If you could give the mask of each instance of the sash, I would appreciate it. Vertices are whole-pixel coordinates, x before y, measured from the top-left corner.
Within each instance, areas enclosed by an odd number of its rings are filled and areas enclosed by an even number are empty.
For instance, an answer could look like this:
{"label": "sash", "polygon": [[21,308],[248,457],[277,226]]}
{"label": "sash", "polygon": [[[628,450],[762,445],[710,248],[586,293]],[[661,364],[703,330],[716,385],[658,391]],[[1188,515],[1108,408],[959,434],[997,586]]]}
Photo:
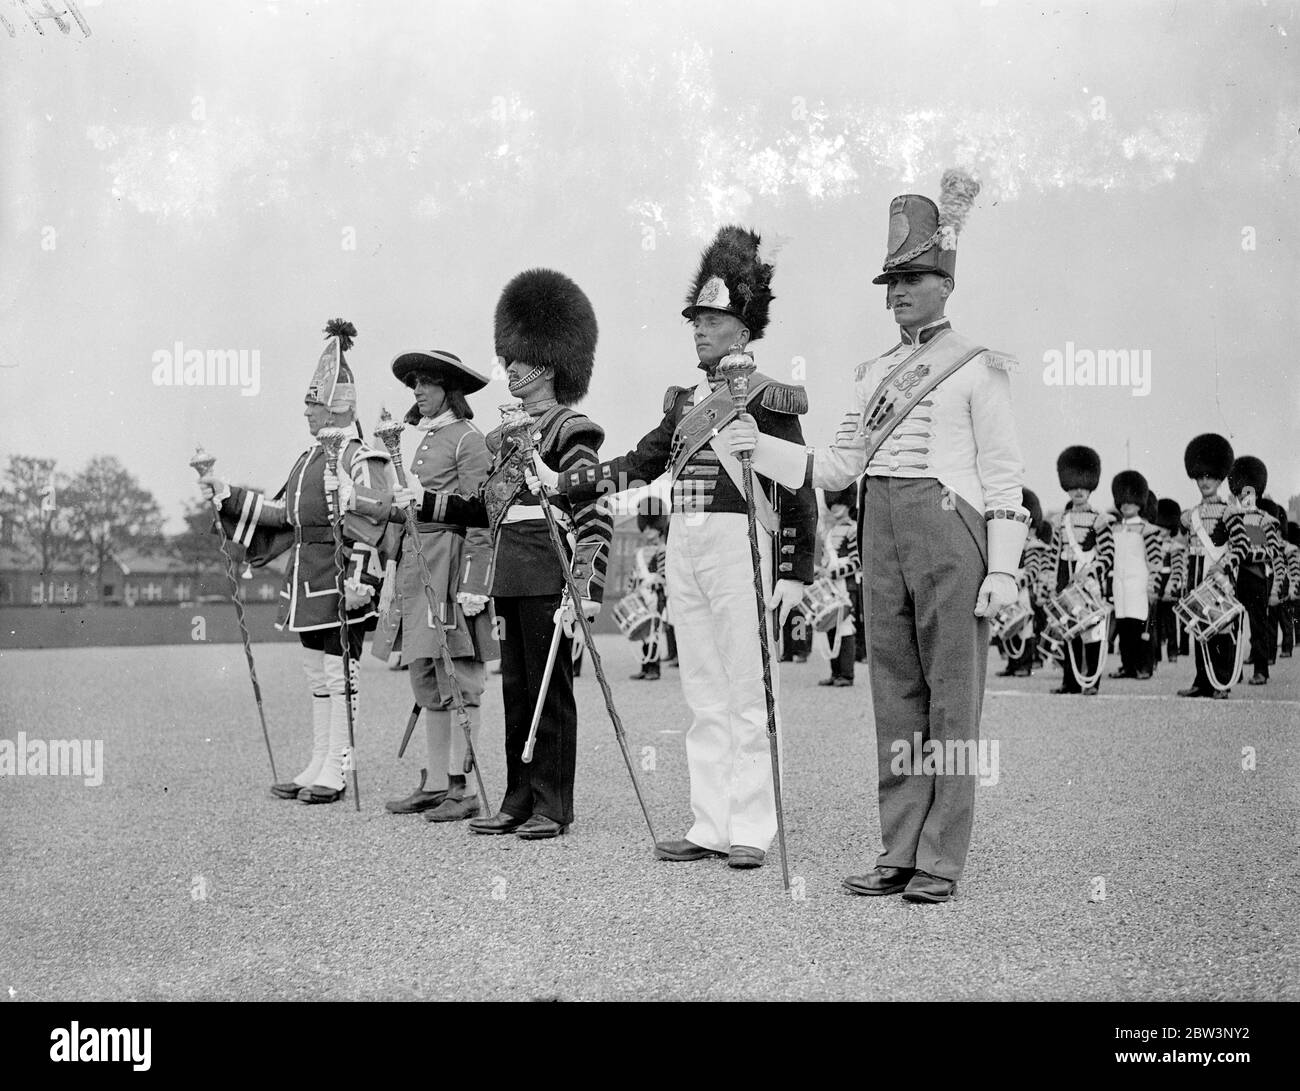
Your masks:
{"label": "sash", "polygon": [[1212,564],[1219,561],[1228,548],[1228,542],[1221,546],[1215,546],[1206,530],[1200,517],[1199,507],[1192,509],[1191,524],[1198,537],[1207,556]]}
{"label": "sash", "polygon": [[913,407],[941,383],[979,354],[988,351],[985,347],[972,343],[949,329],[941,331],[883,378],[867,401],[859,433],[865,444],[867,464]]}
{"label": "sash", "polygon": [[[670,480],[675,481],[685,467],[690,458],[715,437],[714,430],[720,430],[738,416],[728,388],[725,382],[692,407],[677,424],[671,443],[669,459]],[[774,380],[756,373],[751,379],[747,400],[747,404]],[[697,395],[708,386],[706,379],[697,390]]]}

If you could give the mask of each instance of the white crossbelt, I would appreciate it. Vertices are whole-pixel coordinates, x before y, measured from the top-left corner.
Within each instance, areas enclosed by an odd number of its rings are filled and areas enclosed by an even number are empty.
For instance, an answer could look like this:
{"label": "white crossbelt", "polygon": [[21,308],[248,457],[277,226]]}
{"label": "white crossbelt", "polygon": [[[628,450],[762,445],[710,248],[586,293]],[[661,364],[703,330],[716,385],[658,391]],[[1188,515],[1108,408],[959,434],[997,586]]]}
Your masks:
{"label": "white crossbelt", "polygon": [[[545,518],[540,505],[522,505],[516,504],[510,506],[502,518],[501,523],[515,523],[533,521],[543,522]],[[572,521],[568,514],[552,505],[552,511],[558,525],[566,530],[572,530]]]}

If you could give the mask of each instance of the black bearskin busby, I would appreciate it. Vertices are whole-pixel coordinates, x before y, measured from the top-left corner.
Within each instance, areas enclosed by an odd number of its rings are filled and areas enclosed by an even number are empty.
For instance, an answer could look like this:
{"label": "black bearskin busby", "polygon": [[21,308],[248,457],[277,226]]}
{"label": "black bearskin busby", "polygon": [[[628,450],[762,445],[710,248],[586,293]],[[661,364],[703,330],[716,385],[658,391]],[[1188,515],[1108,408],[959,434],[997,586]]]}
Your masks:
{"label": "black bearskin busby", "polygon": [[1029,517],[1029,532],[1034,534],[1043,518],[1041,502],[1035,493],[1030,489],[1022,488],[1022,506],[1027,510]]}
{"label": "black bearskin busby", "polygon": [[1066,491],[1077,488],[1096,489],[1100,481],[1101,461],[1097,452],[1088,446],[1069,446],[1058,455],[1057,466],[1058,480],[1062,489]]}
{"label": "black bearskin busby", "polygon": [[658,496],[650,495],[642,498],[638,505],[636,525],[639,533],[643,531],[648,527],[655,527],[663,537],[667,535],[669,524],[669,503]]}
{"label": "black bearskin busby", "polygon": [[1210,477],[1221,481],[1227,477],[1233,464],[1234,454],[1232,447],[1228,440],[1218,434],[1206,433],[1197,436],[1190,441],[1185,450],[1184,463],[1187,476],[1192,479],[1203,477]]}
{"label": "black bearskin busby", "polygon": [[1262,460],[1253,456],[1241,456],[1234,461],[1228,474],[1229,487],[1234,496],[1240,494],[1243,488],[1250,487],[1254,488],[1256,499],[1262,497],[1267,487],[1268,471]]}
{"label": "black bearskin busby", "polygon": [[1287,519],[1286,515],[1280,504],[1270,498],[1257,497],[1256,506],[1271,516],[1278,521],[1280,529],[1284,529],[1286,525]]}
{"label": "black bearskin busby", "polygon": [[1135,470],[1124,470],[1116,474],[1112,481],[1112,493],[1114,502],[1117,508],[1127,503],[1136,504],[1139,508],[1139,513],[1146,504],[1149,493],[1149,486],[1144,476]]}
{"label": "black bearskin busby", "polygon": [[592,374],[598,330],[595,314],[589,299],[577,284],[560,272],[537,268],[518,274],[503,290],[495,311],[495,351],[505,365],[517,361],[554,370],[554,388],[556,400],[570,407],[587,394]]}
{"label": "black bearskin busby", "polygon": [[750,341],[760,340],[768,324],[770,304],[774,298],[769,286],[775,269],[771,263],[763,261],[759,253],[761,239],[757,233],[735,225],[721,227],[714,240],[702,253],[700,264],[686,301],[682,316],[691,320],[699,310],[715,310],[735,316],[750,330]]}
{"label": "black bearskin busby", "polygon": [[1172,533],[1178,530],[1181,519],[1181,507],[1177,500],[1170,498],[1160,498],[1157,504],[1157,515],[1156,524]]}
{"label": "black bearskin busby", "polygon": [[1285,535],[1286,540],[1292,544],[1300,548],[1300,525],[1293,521],[1289,521],[1286,526]]}

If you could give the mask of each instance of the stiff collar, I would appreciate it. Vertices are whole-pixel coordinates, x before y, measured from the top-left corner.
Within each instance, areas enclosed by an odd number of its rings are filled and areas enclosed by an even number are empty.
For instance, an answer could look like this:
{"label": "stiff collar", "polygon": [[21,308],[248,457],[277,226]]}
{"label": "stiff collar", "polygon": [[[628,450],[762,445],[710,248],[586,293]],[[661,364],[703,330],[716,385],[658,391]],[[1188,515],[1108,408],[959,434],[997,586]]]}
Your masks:
{"label": "stiff collar", "polygon": [[951,321],[944,316],[919,328],[913,339],[904,327],[900,327],[900,333],[903,345],[912,346],[925,344],[944,329],[951,328]]}
{"label": "stiff collar", "polygon": [[436,431],[452,423],[458,419],[452,409],[447,409],[433,418],[421,417],[414,427],[429,431]]}

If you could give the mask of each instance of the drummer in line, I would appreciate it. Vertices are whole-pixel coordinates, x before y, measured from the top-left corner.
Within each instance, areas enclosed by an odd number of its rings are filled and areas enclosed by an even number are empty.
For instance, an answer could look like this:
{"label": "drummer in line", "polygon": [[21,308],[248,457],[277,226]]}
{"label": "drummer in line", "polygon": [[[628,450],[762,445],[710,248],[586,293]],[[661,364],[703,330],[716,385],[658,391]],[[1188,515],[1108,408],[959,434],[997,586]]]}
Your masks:
{"label": "drummer in line", "polygon": [[[821,534],[822,554],[819,575],[851,603],[861,580],[861,569],[857,538],[857,483],[844,489],[826,491],[824,501],[828,514],[827,525]],[[819,686],[840,687],[853,687],[857,645],[855,620],[851,605],[836,610],[837,622],[831,625],[826,634],[831,671],[830,678],[819,680]]]}

